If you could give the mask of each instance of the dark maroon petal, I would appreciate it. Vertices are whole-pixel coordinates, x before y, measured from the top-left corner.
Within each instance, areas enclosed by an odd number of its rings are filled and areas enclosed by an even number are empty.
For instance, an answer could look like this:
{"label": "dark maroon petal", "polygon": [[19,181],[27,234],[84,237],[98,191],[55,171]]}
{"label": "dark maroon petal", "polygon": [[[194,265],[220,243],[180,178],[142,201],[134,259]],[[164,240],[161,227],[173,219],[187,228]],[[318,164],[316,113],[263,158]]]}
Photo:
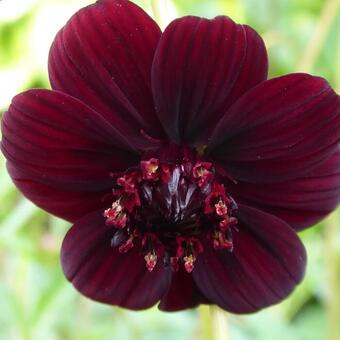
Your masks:
{"label": "dark maroon petal", "polygon": [[238,202],[242,202],[273,214],[284,220],[295,229],[299,230],[312,225],[316,223],[323,218],[334,209],[340,203],[340,152],[337,152],[331,157],[304,177],[280,183],[262,184],[255,184],[243,182],[235,183],[229,182],[228,189],[231,194]]}
{"label": "dark maroon petal", "polygon": [[[127,133],[137,139],[141,139],[140,129],[144,129],[149,135],[161,137],[162,128],[155,113],[151,89],[151,66],[154,54],[161,32],[156,23],[140,8],[131,2],[123,0],[100,0],[94,4],[82,9],[73,16],[58,34],[50,50],[49,65],[50,80],[53,89],[60,90],[80,99],[99,112],[113,125],[118,129]],[[140,143],[146,142],[142,139]]]}
{"label": "dark maroon petal", "polygon": [[166,311],[177,311],[195,307],[202,303],[208,303],[207,299],[206,299],[198,289],[193,279],[191,274],[187,273],[181,265],[178,272],[172,274],[172,279],[170,287],[167,293],[163,296],[161,301],[159,305],[159,309]]}
{"label": "dark maroon petal", "polygon": [[224,250],[217,251],[213,249],[210,242],[206,241],[204,245],[204,252],[198,257],[193,274],[196,284],[206,297],[222,308],[234,313],[247,313],[254,312],[267,306],[277,303],[289,295],[298,283],[303,279],[306,259],[304,247],[295,232],[283,221],[271,215],[249,207],[241,205],[237,211],[238,225],[238,231],[233,232],[234,249],[232,253]]}
{"label": "dark maroon petal", "polygon": [[267,54],[263,41],[255,31],[247,26],[237,25],[229,17],[218,17],[212,20],[193,17],[184,17],[171,23],[162,35],[156,52],[152,70],[152,85],[157,111],[164,128],[173,141],[188,143],[192,145],[201,145],[205,143],[212,129],[229,106],[246,91],[267,78]]}
{"label": "dark maroon petal", "polygon": [[340,98],[324,79],[304,74],[292,74],[263,82],[249,91],[236,102],[225,115],[213,133],[210,146],[211,156],[220,161],[227,171],[234,179],[257,183],[280,182],[304,176],[326,160],[334,151],[339,143],[340,135]]}
{"label": "dark maroon petal", "polygon": [[162,260],[158,262],[151,274],[146,268],[143,254],[135,247],[124,254],[119,254],[118,247],[114,248],[110,245],[113,234],[113,230],[106,225],[101,211],[92,213],[77,221],[67,234],[63,242],[61,252],[61,261],[65,275],[82,294],[94,300],[110,304],[138,310],[148,308],[156,303],[168,289],[171,277],[171,268],[165,269]]}
{"label": "dark maroon petal", "polygon": [[[99,207],[104,203],[98,200],[98,196],[102,197],[104,192],[109,193],[113,183],[109,173],[123,171],[138,161],[138,155],[131,152],[131,148],[122,136],[116,133],[113,127],[99,115],[80,101],[65,94],[54,91],[42,90],[31,90],[15,97],[9,109],[4,115],[2,122],[2,134],[1,149],[8,161],[9,172],[18,187],[34,202],[45,209],[62,217],[69,216],[69,212],[63,211],[62,207],[78,196],[74,204],[86,201],[85,206]],[[57,197],[66,202],[56,209],[51,200]],[[82,216],[74,213],[71,214],[77,218]],[[77,211],[84,211],[80,207]]]}
{"label": "dark maroon petal", "polygon": [[8,170],[11,175],[13,181],[18,188],[27,198],[46,211],[69,221],[74,221],[90,212],[102,208],[102,211],[109,206],[112,201],[105,199],[108,193],[108,190],[104,190],[96,192],[87,193],[81,192],[73,192],[63,191],[30,179],[26,172],[20,170],[9,162],[7,162]]}

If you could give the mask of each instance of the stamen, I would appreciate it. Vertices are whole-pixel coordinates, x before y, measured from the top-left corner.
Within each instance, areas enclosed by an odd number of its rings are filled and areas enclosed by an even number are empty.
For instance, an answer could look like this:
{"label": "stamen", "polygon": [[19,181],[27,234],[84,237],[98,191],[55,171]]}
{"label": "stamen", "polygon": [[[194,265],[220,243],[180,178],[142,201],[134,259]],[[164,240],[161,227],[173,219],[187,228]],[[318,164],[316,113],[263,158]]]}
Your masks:
{"label": "stamen", "polygon": [[119,199],[112,204],[112,208],[106,209],[104,212],[104,217],[106,217],[107,218],[106,223],[107,225],[116,227],[117,228],[121,229],[125,227],[127,222],[127,215],[123,210],[123,208],[121,204]]}
{"label": "stamen", "polygon": [[154,253],[149,252],[144,258],[146,262],[146,267],[150,273],[151,272],[152,272],[157,263],[157,255]]}
{"label": "stamen", "polygon": [[158,179],[158,172],[157,174],[159,167],[159,162],[157,159],[153,158],[149,159],[151,160],[145,161],[141,161],[140,163],[142,171],[142,175],[144,180],[153,180]]}
{"label": "stamen", "polygon": [[238,220],[234,217],[231,217],[227,216],[226,218],[222,220],[219,224],[220,229],[225,232],[228,229],[232,226],[237,224]]}
{"label": "stamen", "polygon": [[[204,200],[204,213],[206,214],[217,213],[217,208],[221,207],[222,209],[223,207],[223,203],[226,207],[227,203],[228,205],[232,202],[227,196],[225,192],[225,188],[223,184],[215,183],[213,183],[211,192],[208,194]],[[220,214],[223,210],[219,210]],[[217,205],[216,207],[216,203],[217,201]]]}
{"label": "stamen", "polygon": [[141,176],[140,175],[137,171],[133,171],[117,179],[117,184],[123,187],[123,191],[127,193],[135,193],[136,189],[136,187],[141,180]]}
{"label": "stamen", "polygon": [[121,245],[120,245],[118,250],[119,250],[120,253],[124,253],[128,252],[132,247],[133,249],[134,244],[133,243],[134,236],[132,234],[127,241]]}
{"label": "stamen", "polygon": [[220,231],[215,231],[213,235],[213,246],[215,250],[219,250],[224,249],[231,251],[233,250],[233,242],[225,238],[225,233]]}
{"label": "stamen", "polygon": [[196,258],[191,254],[188,256],[186,256],[182,259],[184,260],[184,264],[185,270],[189,273],[191,273],[193,271],[194,267],[194,263],[196,260]]}
{"label": "stamen", "polygon": [[212,163],[206,162],[197,162],[194,166],[192,172],[193,177],[198,180],[198,186],[201,188],[207,185],[212,180],[213,176],[213,174],[211,170],[212,166]]}
{"label": "stamen", "polygon": [[233,247],[232,236],[237,219],[232,216],[232,212],[237,209],[237,205],[227,194],[224,184],[219,181],[220,177],[212,163],[197,160],[197,156],[188,149],[181,150],[177,153],[175,146],[172,150],[176,161],[167,163],[161,162],[158,158],[151,158],[140,162],[138,166],[132,168],[116,179],[116,185],[112,192],[114,199],[111,208],[104,210],[107,226],[114,226],[116,230],[111,242],[111,247],[118,247],[119,253],[126,253],[135,246],[144,256],[146,270],[153,272],[159,258],[166,268],[170,265],[172,272],[178,272],[180,263],[188,274],[194,270],[196,260],[203,251],[203,239],[207,237],[211,240],[213,249],[217,250],[232,251]]}
{"label": "stamen", "polygon": [[201,146],[196,148],[197,154],[202,157],[204,154],[208,146],[209,145],[203,145]]}
{"label": "stamen", "polygon": [[215,204],[216,211],[217,215],[222,216],[226,216],[228,211],[226,204],[220,199],[217,204]]}

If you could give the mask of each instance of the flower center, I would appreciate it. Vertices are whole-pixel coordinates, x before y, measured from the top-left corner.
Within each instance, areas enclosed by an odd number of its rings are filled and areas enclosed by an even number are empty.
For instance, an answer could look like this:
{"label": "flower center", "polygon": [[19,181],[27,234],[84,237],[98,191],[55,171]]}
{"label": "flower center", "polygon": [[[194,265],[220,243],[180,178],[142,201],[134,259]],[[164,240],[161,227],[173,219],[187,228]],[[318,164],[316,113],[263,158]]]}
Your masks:
{"label": "flower center", "polygon": [[150,157],[142,160],[136,168],[130,169],[122,176],[116,179],[113,194],[114,200],[111,207],[104,212],[107,226],[112,227],[114,231],[111,245],[118,248],[120,253],[125,253],[135,246],[140,246],[146,263],[146,267],[151,273],[158,261],[162,260],[165,266],[170,266],[174,272],[178,271],[180,265],[184,265],[185,270],[189,273],[193,271],[195,262],[199,254],[204,252],[202,238],[208,238],[213,249],[233,251],[232,231],[237,222],[232,213],[236,206],[232,198],[228,195],[219,175],[216,171],[212,163],[201,160],[196,153],[192,152],[182,152],[180,157],[176,156],[174,160],[161,161],[159,157]]}

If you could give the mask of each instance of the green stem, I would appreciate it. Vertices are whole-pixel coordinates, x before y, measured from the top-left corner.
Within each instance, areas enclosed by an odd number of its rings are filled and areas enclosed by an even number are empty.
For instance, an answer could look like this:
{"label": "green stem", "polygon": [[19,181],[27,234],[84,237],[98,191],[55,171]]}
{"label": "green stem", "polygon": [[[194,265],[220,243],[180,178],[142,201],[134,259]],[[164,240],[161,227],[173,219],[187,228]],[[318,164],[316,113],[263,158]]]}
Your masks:
{"label": "green stem", "polygon": [[152,11],[153,17],[158,24],[161,28],[163,31],[169,23],[177,17],[177,13],[175,4],[170,0],[150,0],[150,6]]}
{"label": "green stem", "polygon": [[213,330],[214,338],[212,339],[219,340],[229,340],[231,339],[228,327],[227,313],[222,310],[218,307],[216,306],[211,306],[210,308],[210,312],[212,316],[213,326]]}
{"label": "green stem", "polygon": [[201,335],[201,340],[213,340],[213,324],[209,306],[203,305],[199,307],[200,321],[200,330],[199,334]]}
{"label": "green stem", "polygon": [[161,7],[159,0],[150,0],[151,7],[153,15],[153,16],[156,22],[160,25],[163,23],[163,19],[161,13]]}
{"label": "green stem", "polygon": [[326,340],[337,340],[340,333],[340,325],[339,321],[340,309],[340,266],[338,262],[338,257],[339,253],[337,245],[337,231],[339,219],[339,209],[331,214],[325,222],[326,223],[325,234],[325,249],[327,269],[327,276],[328,287],[326,304],[328,320],[327,336]]}
{"label": "green stem", "polygon": [[227,314],[222,310],[216,306],[201,306],[199,310],[201,319],[201,328],[202,340],[231,340],[228,328]]}

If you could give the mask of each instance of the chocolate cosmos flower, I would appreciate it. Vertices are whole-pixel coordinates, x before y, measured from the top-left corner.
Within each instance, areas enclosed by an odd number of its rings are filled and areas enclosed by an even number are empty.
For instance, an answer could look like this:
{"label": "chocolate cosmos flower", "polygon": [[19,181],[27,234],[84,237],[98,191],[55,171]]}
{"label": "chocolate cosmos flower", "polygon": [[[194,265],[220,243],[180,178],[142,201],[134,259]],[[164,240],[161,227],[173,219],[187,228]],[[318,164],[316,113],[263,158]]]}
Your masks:
{"label": "chocolate cosmos flower", "polygon": [[295,232],[317,222],[337,206],[340,194],[339,179],[339,145],[340,127],[339,98],[324,79],[306,74],[293,74],[267,80],[267,54],[263,41],[255,31],[246,25],[237,25],[230,18],[220,17],[210,20],[194,17],[186,17],[173,21],[162,34],[157,25],[141,8],[126,0],[101,0],[76,13],[57,35],[50,51],[49,72],[52,90],[30,90],[16,96],[2,120],[2,151],[7,159],[9,173],[23,194],[43,209],[74,223],[64,240],[61,252],[62,265],[66,276],[81,293],[95,300],[132,309],[144,309],[160,301],[159,308],[168,311],[193,307],[202,303],[215,304],[234,313],[253,312],[284,299],[303,278],[306,258],[304,248]]}

